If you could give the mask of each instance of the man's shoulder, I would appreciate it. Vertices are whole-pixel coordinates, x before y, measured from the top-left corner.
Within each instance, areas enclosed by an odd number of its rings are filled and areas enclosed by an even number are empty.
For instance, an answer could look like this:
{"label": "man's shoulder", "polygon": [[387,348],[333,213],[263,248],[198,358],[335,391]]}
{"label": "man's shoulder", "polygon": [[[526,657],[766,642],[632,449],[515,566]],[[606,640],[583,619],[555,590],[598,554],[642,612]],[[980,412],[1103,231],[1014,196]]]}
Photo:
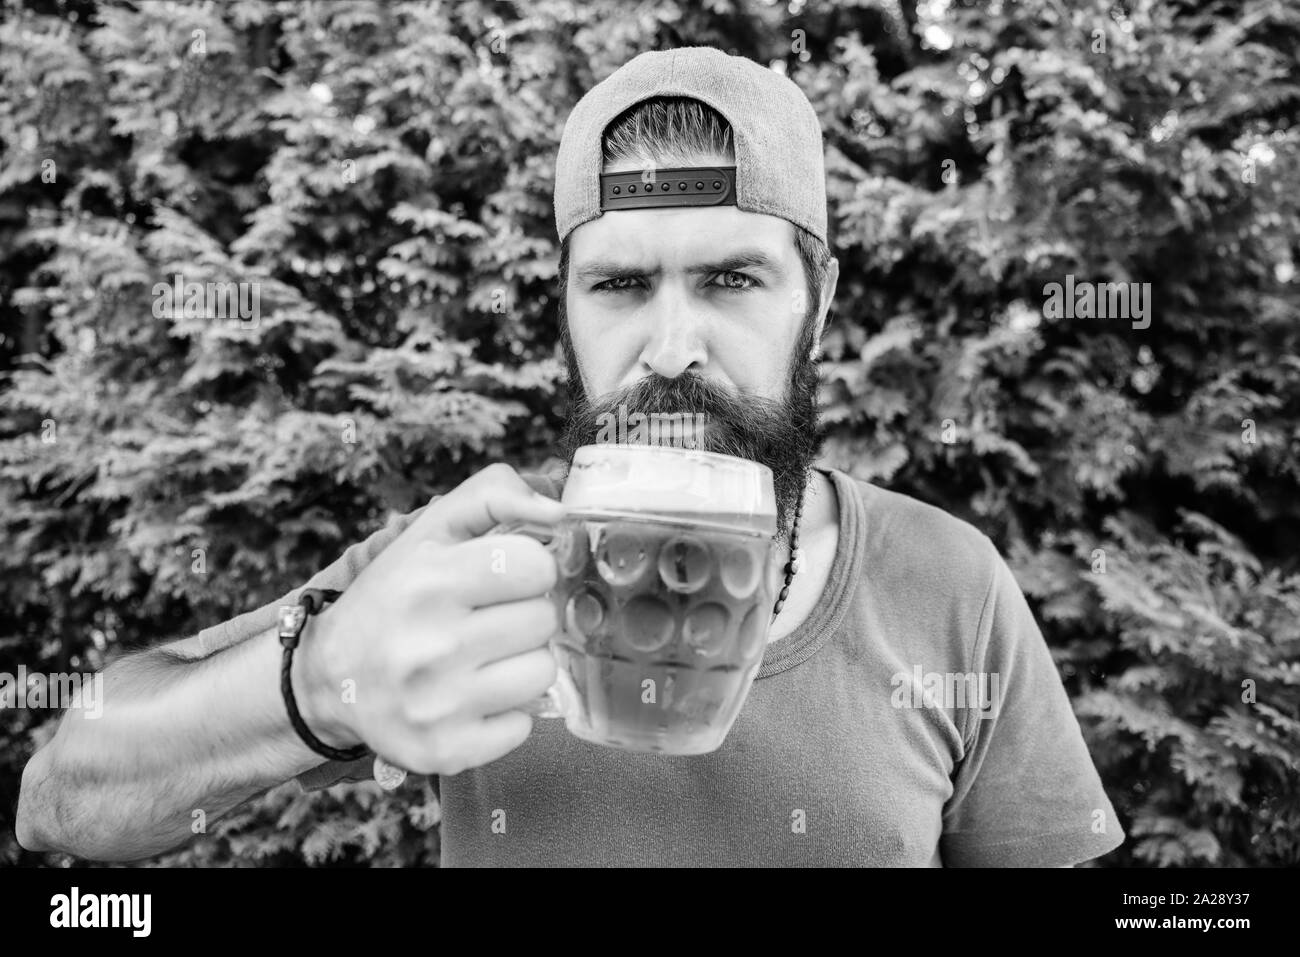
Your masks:
{"label": "man's shoulder", "polygon": [[860,479],[850,479],[862,502],[858,571],[854,585],[857,620],[853,623],[889,660],[923,665],[926,671],[960,673],[972,672],[982,633],[987,632],[989,611],[1001,587],[1014,587],[1001,555],[989,537],[968,521],[904,493],[889,490]]}
{"label": "man's shoulder", "polygon": [[[933,652],[944,646],[955,662],[969,656],[1004,561],[990,538],[968,521],[904,493],[888,490],[863,479],[849,478],[862,503],[858,550],[860,557],[855,586],[858,599],[889,622],[892,633],[908,653],[919,654],[923,648]],[[947,635],[950,642],[944,643],[938,636]]]}
{"label": "man's shoulder", "polygon": [[889,565],[912,571],[928,568],[955,582],[977,581],[987,586],[995,564],[1001,560],[996,547],[987,535],[973,524],[943,509],[904,493],[887,489],[863,479],[848,477],[863,503],[865,519],[864,532],[868,549],[889,555]]}

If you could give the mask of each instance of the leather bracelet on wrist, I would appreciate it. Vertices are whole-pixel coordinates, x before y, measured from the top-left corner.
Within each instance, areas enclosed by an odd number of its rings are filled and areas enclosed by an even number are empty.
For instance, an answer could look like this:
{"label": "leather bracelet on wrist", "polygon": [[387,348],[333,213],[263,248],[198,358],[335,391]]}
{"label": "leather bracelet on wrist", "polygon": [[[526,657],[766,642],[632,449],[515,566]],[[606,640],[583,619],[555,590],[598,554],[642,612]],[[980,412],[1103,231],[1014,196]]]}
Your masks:
{"label": "leather bracelet on wrist", "polygon": [[315,752],[329,759],[340,761],[355,761],[367,756],[371,752],[364,744],[345,749],[328,746],[312,733],[302,718],[293,693],[291,674],[293,655],[309,616],[320,613],[326,604],[337,600],[341,592],[325,589],[307,588],[301,594],[296,605],[282,605],[279,610],[278,636],[284,649],[281,670],[281,690],[291,724],[303,742]]}

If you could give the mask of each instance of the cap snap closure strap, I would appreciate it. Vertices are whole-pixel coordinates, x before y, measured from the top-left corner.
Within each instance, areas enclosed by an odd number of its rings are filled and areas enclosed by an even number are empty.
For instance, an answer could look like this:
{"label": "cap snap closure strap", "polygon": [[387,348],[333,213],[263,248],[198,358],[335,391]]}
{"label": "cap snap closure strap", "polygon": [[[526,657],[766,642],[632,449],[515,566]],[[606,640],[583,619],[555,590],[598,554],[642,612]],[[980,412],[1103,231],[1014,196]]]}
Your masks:
{"label": "cap snap closure strap", "polygon": [[681,168],[649,168],[601,175],[601,211],[639,208],[690,206],[735,205],[735,166],[723,167]]}

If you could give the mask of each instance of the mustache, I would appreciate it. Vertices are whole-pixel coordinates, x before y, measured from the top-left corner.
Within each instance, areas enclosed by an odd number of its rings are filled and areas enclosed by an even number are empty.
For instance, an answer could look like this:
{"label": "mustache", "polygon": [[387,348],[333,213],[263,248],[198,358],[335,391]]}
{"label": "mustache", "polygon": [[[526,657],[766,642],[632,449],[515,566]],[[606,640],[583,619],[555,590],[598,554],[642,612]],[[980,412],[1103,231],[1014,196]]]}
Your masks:
{"label": "mustache", "polygon": [[708,451],[753,459],[755,439],[779,427],[785,419],[783,402],[763,396],[732,389],[693,373],[667,378],[653,373],[637,383],[578,404],[569,417],[570,431],[585,438],[596,434],[602,423],[639,413],[645,416],[688,417],[704,426],[700,445]]}
{"label": "mustache", "polygon": [[782,400],[730,388],[692,372],[669,378],[652,373],[636,383],[593,399],[581,393],[574,396],[564,432],[563,443],[568,460],[583,445],[597,444],[608,431],[608,423],[635,414],[690,418],[704,427],[693,435],[695,448],[767,464],[773,473],[779,510],[778,527],[783,534],[821,443],[815,405],[816,371],[796,377],[794,386]]}
{"label": "mustache", "polygon": [[764,427],[780,411],[781,403],[763,396],[731,390],[694,373],[689,373],[673,378],[652,374],[632,385],[608,394],[589,404],[589,408],[598,415],[620,412],[669,415],[691,415],[699,417],[715,431],[720,430],[718,437],[721,441],[728,430]]}

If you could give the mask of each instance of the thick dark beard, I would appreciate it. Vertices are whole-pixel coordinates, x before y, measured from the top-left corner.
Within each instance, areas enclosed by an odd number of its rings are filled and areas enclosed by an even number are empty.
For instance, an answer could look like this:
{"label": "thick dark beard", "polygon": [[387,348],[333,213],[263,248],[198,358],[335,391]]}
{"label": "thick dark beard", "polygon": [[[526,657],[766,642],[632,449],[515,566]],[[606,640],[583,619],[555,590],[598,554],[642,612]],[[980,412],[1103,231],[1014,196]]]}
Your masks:
{"label": "thick dark beard", "polygon": [[[778,538],[785,538],[823,440],[818,423],[817,400],[818,377],[816,360],[810,354],[811,344],[802,336],[793,356],[786,394],[779,401],[747,393],[732,392],[691,372],[669,379],[653,373],[631,387],[613,392],[593,401],[587,396],[568,334],[562,336],[568,373],[570,407],[561,441],[566,464],[580,446],[597,444],[600,433],[621,414],[702,414],[707,426],[696,448],[758,462],[772,470],[778,514]],[[568,330],[561,315],[562,328]]]}

